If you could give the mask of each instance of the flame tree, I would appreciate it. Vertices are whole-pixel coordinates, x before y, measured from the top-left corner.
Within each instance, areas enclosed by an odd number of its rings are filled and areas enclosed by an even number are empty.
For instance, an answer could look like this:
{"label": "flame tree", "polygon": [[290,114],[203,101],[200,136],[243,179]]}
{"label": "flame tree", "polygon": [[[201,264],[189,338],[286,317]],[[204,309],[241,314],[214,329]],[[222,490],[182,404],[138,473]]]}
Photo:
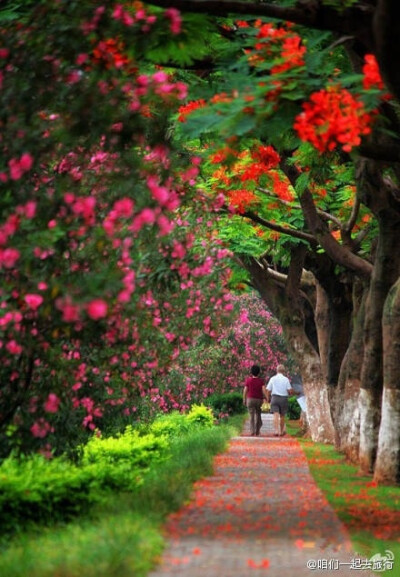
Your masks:
{"label": "flame tree", "polygon": [[[224,196],[229,225],[221,230],[253,283],[282,324],[288,342],[301,368],[309,402],[310,427],[315,440],[335,441],[368,472],[374,471],[376,481],[396,483],[399,477],[400,449],[399,426],[400,420],[398,330],[399,249],[399,133],[398,110],[399,86],[394,54],[389,47],[396,34],[393,1],[262,2],[214,2],[193,0],[173,2],[175,7],[186,13],[204,14],[205,30],[213,18],[219,41],[210,42],[209,57],[193,64],[197,71],[191,83],[190,100],[181,107],[178,117],[184,138],[196,140],[208,160],[204,176],[211,191]],[[163,0],[155,0],[157,5],[167,5]]]}

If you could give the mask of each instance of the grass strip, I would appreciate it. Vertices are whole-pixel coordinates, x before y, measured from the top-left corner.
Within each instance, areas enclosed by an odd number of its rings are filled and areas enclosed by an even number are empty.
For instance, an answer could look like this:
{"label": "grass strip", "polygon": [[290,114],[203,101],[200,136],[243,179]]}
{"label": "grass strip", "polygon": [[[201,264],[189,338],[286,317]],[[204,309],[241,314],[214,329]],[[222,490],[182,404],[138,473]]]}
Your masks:
{"label": "grass strip", "polygon": [[116,493],[88,516],[64,525],[60,524],[46,528],[41,527],[19,535],[3,546],[0,556],[0,574],[9,577],[136,577],[145,577],[159,558],[164,547],[162,525],[168,514],[178,509],[190,496],[194,482],[212,472],[214,455],[224,451],[228,440],[242,429],[243,415],[230,420],[229,424],[190,433],[171,442],[172,457],[167,461],[155,464],[146,475],[144,482],[136,491],[127,493]]}
{"label": "grass strip", "polygon": [[373,481],[371,476],[362,475],[356,465],[348,463],[344,455],[340,453],[331,445],[315,443],[299,436],[299,427],[293,421],[288,427],[288,432],[297,437],[305,453],[312,476],[341,520],[347,528],[355,550],[359,554],[367,558],[377,554],[384,555],[387,550],[391,551],[395,558],[395,567],[400,565],[400,487],[377,486]]}

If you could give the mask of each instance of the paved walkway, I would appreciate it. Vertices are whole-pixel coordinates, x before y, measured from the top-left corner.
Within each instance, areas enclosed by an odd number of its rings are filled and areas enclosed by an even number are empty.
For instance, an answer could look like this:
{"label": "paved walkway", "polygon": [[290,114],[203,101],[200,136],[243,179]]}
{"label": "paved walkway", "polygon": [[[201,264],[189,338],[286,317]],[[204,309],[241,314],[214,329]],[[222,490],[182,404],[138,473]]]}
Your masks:
{"label": "paved walkway", "polygon": [[168,544],[160,564],[148,577],[258,577],[307,577],[319,575],[346,577],[370,577],[374,574],[370,570],[357,568],[361,562],[351,547],[346,530],[313,481],[303,452],[298,442],[290,437],[274,437],[263,427],[260,437],[249,437],[247,422],[242,436],[233,438],[226,453],[215,457],[214,475],[196,483],[191,501],[178,512],[170,517],[164,529]]}

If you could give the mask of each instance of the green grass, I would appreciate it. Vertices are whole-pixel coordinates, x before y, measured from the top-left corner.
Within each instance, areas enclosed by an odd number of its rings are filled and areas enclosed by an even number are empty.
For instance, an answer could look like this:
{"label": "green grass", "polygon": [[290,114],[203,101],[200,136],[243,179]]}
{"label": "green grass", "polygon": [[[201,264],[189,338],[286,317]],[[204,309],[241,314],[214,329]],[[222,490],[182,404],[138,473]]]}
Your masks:
{"label": "green grass", "polygon": [[384,554],[386,550],[392,551],[398,566],[400,562],[400,487],[376,486],[371,477],[360,474],[357,466],[348,463],[343,455],[337,452],[333,446],[314,443],[307,439],[301,438],[298,427],[292,423],[288,425],[288,432],[299,439],[308,461],[310,469],[314,479],[339,517],[348,529],[355,551],[368,558],[377,553]]}
{"label": "green grass", "polygon": [[145,483],[134,493],[117,493],[104,504],[91,512],[90,518],[85,517],[64,525],[41,527],[19,535],[2,545],[0,553],[0,576],[13,577],[145,577],[161,555],[164,545],[162,534],[162,524],[168,514],[176,510],[189,498],[194,481],[211,473],[214,455],[223,451],[229,438],[242,429],[244,416],[230,419],[229,424],[195,432],[179,438],[171,443],[173,458],[154,466],[145,477]]}

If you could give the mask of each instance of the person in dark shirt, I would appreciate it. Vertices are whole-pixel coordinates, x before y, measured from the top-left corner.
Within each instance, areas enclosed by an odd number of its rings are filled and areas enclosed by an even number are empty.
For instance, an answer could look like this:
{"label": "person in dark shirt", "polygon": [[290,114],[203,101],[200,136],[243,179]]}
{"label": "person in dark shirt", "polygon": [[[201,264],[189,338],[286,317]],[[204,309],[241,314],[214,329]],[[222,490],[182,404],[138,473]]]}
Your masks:
{"label": "person in dark shirt", "polygon": [[245,384],[243,392],[243,402],[248,408],[250,419],[250,432],[251,436],[259,436],[262,424],[261,409],[264,398],[267,398],[267,393],[264,380],[260,376],[260,367],[254,364],[251,368],[251,376],[247,378]]}

